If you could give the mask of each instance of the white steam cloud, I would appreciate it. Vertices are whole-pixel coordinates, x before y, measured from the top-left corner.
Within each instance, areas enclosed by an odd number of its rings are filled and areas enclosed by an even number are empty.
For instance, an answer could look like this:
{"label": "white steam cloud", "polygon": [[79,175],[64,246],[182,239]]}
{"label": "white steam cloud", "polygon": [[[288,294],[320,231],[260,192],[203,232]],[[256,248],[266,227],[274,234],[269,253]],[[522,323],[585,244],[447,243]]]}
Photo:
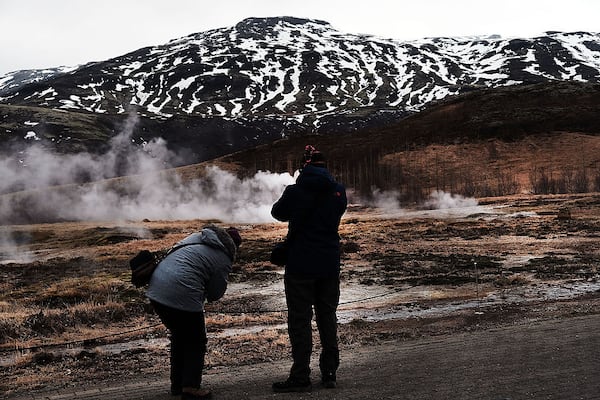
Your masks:
{"label": "white steam cloud", "polygon": [[230,173],[215,167],[208,167],[205,178],[184,183],[176,176],[167,177],[161,173],[138,175],[128,183],[127,193],[122,193],[121,189],[110,189],[103,185],[85,185],[68,194],[54,191],[46,201],[56,206],[56,218],[71,220],[130,220],[153,219],[173,220],[178,219],[217,219],[225,221],[246,222],[261,222],[274,221],[270,215],[271,205],[281,194],[285,186],[293,182],[293,177],[288,174],[275,174],[259,172],[249,179],[240,179]]}
{"label": "white steam cloud", "polygon": [[[183,182],[176,173],[169,174],[160,172],[179,161],[176,155],[169,151],[164,140],[158,139],[144,143],[141,150],[130,138],[137,121],[137,116],[133,113],[127,120],[122,131],[110,141],[108,150],[102,155],[84,153],[74,154],[57,154],[34,144],[24,153],[0,159],[0,225],[21,222],[72,220],[91,220],[102,221],[135,220],[213,219],[229,222],[257,223],[274,221],[270,214],[271,206],[280,196],[286,186],[295,182],[294,177],[287,173],[281,174],[260,171],[250,178],[243,179],[215,167],[208,167],[201,179]],[[432,209],[449,209],[477,206],[477,200],[435,190],[423,206]],[[388,212],[402,211],[399,192],[376,190],[367,203]],[[126,185],[108,179],[125,175],[130,177]],[[10,237],[0,234],[0,241],[10,245]],[[98,182],[94,184],[77,184],[77,182]]]}
{"label": "white steam cloud", "polygon": [[[419,208],[434,210],[443,210],[469,208],[478,206],[478,201],[474,198],[467,198],[460,195],[450,193],[439,190],[435,190],[430,195],[428,199],[423,202]],[[370,199],[364,203],[380,209],[384,212],[389,213],[396,213],[404,211],[400,201],[401,195],[398,191],[383,191],[375,189],[372,194]]]}
{"label": "white steam cloud", "polygon": [[437,190],[432,192],[429,199],[424,203],[427,208],[442,210],[442,209],[448,209],[474,207],[478,205],[478,201],[473,198],[466,198],[460,195],[453,194],[442,191]]}
{"label": "white steam cloud", "polygon": [[400,200],[400,193],[396,191],[382,191],[376,188],[372,193],[371,199],[365,203],[385,211],[397,211],[401,209]]}
{"label": "white steam cloud", "polygon": [[15,262],[19,262],[26,263],[31,261],[32,257],[26,252],[21,251],[18,243],[14,236],[13,232],[5,227],[0,226],[0,264],[10,263]]}
{"label": "white steam cloud", "polygon": [[[142,151],[132,143],[130,136],[137,119],[134,115],[128,121],[123,131],[111,140],[109,149],[104,155],[81,154],[57,154],[34,145],[26,153],[0,160],[0,172],[3,178],[0,184],[0,224],[13,220],[16,213],[31,219],[68,220],[215,219],[236,222],[273,222],[270,211],[272,205],[282,193],[285,186],[294,182],[294,177],[287,173],[279,174],[258,171],[252,178],[241,179],[230,173],[215,167],[208,168],[203,179],[183,182],[176,174],[168,174],[159,172],[177,160],[176,156],[168,150],[163,140],[156,140],[144,144]],[[36,196],[36,189],[85,181],[98,181],[121,175],[133,176],[125,186],[106,181],[95,184],[72,185],[56,189],[40,191]]]}
{"label": "white steam cloud", "polygon": [[145,174],[134,180],[129,189],[136,196],[124,196],[114,191],[106,190],[97,185],[90,190],[81,193],[80,197],[81,201],[69,208],[64,210],[62,216],[69,219],[130,219],[135,220],[146,219],[215,219],[239,222],[261,222],[274,221],[270,215],[271,206],[281,194],[286,185],[293,183],[293,177],[288,174],[273,174],[259,171],[252,178],[240,179],[230,173],[215,167],[208,167],[205,178],[184,183],[176,176],[165,177],[160,174]]}

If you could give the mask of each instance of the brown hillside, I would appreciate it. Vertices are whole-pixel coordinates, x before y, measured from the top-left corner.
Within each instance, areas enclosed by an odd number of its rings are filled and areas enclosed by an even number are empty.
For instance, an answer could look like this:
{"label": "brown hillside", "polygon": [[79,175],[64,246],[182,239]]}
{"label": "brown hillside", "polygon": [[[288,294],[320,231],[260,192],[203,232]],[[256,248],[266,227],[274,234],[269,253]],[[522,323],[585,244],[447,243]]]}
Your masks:
{"label": "brown hillside", "polygon": [[243,171],[267,170],[292,172],[297,168],[303,147],[307,143],[314,144],[328,155],[330,168],[346,184],[364,193],[370,192],[373,186],[401,191],[406,200],[416,200],[436,189],[476,196],[490,196],[523,192],[547,193],[598,190],[600,169],[600,85],[566,82],[559,82],[481,90],[446,100],[384,129],[332,136],[295,137],[221,158],[221,162],[238,166]]}

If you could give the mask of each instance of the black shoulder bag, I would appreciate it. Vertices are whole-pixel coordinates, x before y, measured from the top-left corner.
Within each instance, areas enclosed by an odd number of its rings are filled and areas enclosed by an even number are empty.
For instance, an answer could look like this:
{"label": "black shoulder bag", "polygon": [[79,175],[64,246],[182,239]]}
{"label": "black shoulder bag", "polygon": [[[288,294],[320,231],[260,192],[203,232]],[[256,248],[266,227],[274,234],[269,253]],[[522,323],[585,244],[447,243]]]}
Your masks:
{"label": "black shoulder bag", "polygon": [[148,285],[154,271],[158,265],[166,256],[183,247],[201,243],[187,243],[171,247],[168,251],[158,251],[154,252],[147,250],[142,250],[134,257],[129,262],[131,273],[131,283],[136,287],[142,287]]}

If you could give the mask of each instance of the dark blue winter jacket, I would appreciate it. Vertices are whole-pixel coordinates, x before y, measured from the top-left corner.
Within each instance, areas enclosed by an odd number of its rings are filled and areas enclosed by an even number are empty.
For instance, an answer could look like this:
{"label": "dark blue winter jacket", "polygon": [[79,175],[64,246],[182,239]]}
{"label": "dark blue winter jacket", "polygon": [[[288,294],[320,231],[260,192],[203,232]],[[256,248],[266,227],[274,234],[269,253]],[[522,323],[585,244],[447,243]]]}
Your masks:
{"label": "dark blue winter jacket", "polygon": [[307,165],[301,172],[295,183],[286,187],[280,199],[273,205],[271,213],[273,217],[280,221],[288,222],[288,236],[290,240],[290,254],[288,263],[286,267],[286,274],[303,277],[329,277],[338,275],[340,268],[340,239],[338,230],[341,218],[347,208],[347,200],[344,186],[336,182],[326,168]]}

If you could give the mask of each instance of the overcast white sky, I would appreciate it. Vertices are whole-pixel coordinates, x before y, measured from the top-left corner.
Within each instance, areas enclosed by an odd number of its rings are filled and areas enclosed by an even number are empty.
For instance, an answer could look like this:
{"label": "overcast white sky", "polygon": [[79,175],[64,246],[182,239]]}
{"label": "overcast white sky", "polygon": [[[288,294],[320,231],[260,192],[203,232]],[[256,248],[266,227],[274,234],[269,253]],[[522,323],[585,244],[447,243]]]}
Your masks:
{"label": "overcast white sky", "polygon": [[145,46],[161,44],[186,35],[211,29],[232,26],[246,17],[291,16],[326,20],[337,30],[347,33],[363,33],[401,40],[411,40],[433,36],[465,36],[499,34],[506,37],[535,37],[549,30],[599,32],[600,0],[500,0],[496,1],[476,0],[280,0],[105,0],[98,1],[78,0],[0,0],[0,75],[16,70],[68,66],[109,59]]}

